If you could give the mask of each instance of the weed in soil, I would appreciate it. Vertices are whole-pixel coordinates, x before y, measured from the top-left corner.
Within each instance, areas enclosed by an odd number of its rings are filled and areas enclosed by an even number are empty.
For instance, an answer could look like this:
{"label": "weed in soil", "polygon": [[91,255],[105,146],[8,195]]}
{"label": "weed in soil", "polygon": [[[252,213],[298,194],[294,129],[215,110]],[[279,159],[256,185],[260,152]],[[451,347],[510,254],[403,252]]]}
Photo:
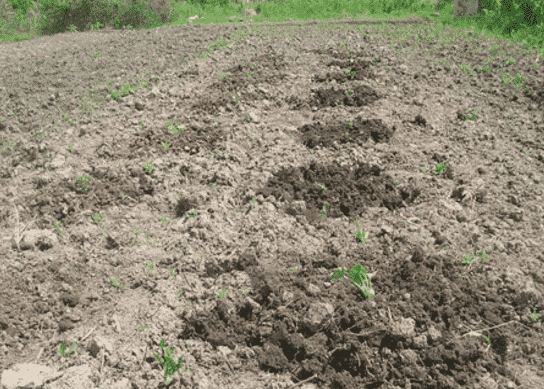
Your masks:
{"label": "weed in soil", "polygon": [[[489,58],[494,41],[426,22],[336,23],[326,26],[319,23],[244,25],[207,25],[115,32],[67,51],[53,50],[46,56],[25,55],[0,65],[4,87],[0,95],[6,115],[0,123],[3,197],[1,283],[1,371],[19,362],[34,362],[62,369],[89,364],[96,384],[106,388],[123,379],[133,387],[256,388],[494,388],[528,384],[527,374],[542,362],[544,341],[540,318],[543,299],[542,202],[542,115],[537,111],[543,79],[520,46],[501,45],[501,61]],[[350,282],[330,279],[341,268]],[[508,73],[524,83],[510,83]]]}

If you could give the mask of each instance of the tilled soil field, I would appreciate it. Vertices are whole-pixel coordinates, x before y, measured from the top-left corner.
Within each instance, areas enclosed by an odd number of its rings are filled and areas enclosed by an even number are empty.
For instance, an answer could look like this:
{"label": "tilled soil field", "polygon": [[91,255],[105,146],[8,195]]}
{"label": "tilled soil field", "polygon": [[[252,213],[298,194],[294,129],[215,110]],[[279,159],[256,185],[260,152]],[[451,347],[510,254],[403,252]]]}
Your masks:
{"label": "tilled soil field", "polygon": [[[542,388],[544,344],[541,314],[544,304],[543,195],[543,73],[531,49],[440,26],[430,20],[412,19],[399,22],[309,22],[178,26],[135,31],[84,32],[48,37],[50,47],[38,47],[40,39],[1,45],[0,135],[1,139],[0,366],[6,388],[8,373],[19,363],[50,370],[44,388],[69,387],[62,380],[75,379],[78,388],[329,388]],[[357,266],[364,284],[354,283]]]}

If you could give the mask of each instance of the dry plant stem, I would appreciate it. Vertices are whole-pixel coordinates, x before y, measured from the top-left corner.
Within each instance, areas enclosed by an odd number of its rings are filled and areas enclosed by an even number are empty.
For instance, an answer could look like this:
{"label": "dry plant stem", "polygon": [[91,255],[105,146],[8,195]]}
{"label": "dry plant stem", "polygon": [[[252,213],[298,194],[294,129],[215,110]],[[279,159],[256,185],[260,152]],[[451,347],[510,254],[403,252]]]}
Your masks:
{"label": "dry plant stem", "polygon": [[105,358],[105,354],[106,350],[104,348],[102,351],[102,358],[100,370],[101,377],[100,381],[103,382],[104,370],[103,370]]}
{"label": "dry plant stem", "polygon": [[148,347],[147,342],[144,350],[143,356],[140,362],[140,368],[144,367],[143,366],[143,364],[145,360]]}
{"label": "dry plant stem", "polygon": [[16,228],[15,229],[16,233],[16,237],[15,241],[17,249],[20,253],[20,250],[19,243],[21,239],[19,233],[19,216],[18,212],[17,207],[13,199],[11,199],[13,206],[15,209],[16,216],[17,220]]}
{"label": "dry plant stem", "polygon": [[190,282],[189,281],[184,272],[183,273],[182,272],[183,276],[188,284],[194,289],[194,285]]}
{"label": "dry plant stem", "polygon": [[313,376],[306,379],[288,387],[287,388],[287,389],[291,389],[296,388],[296,387],[301,385],[317,377],[317,375],[313,375]]}
{"label": "dry plant stem", "polygon": [[[132,346],[133,342],[133,340],[131,340],[127,346],[125,346],[122,350],[122,352],[126,351],[128,348]],[[128,337],[129,339],[133,339],[133,335],[137,333],[137,330],[133,330],[135,331],[132,331]]]}
{"label": "dry plant stem", "polygon": [[44,350],[44,348],[42,347],[35,358],[33,358],[27,363],[37,363],[40,357]]}
{"label": "dry plant stem", "polygon": [[84,336],[79,340],[82,341],[83,341],[93,333],[96,328],[96,326],[94,327]]}
{"label": "dry plant stem", "polygon": [[16,228],[15,229],[16,233],[16,237],[15,241],[16,245],[18,251],[20,251],[20,248],[19,244],[22,239],[22,238],[21,234],[27,229],[29,225],[37,219],[37,217],[36,217],[28,223],[20,230],[19,229],[19,225],[20,223],[18,210],[16,205],[13,199],[11,199],[12,204],[15,210],[15,212],[17,220]]}
{"label": "dry plant stem", "polygon": [[229,367],[232,373],[236,373],[235,372],[228,359],[226,355],[222,352],[221,353],[221,354],[225,360]]}
{"label": "dry plant stem", "polygon": [[511,321],[504,323],[491,327],[486,328],[473,331],[471,331],[460,336],[461,337],[471,334],[477,333],[478,334],[482,333],[480,332],[486,331],[504,326],[509,325],[507,324],[515,323],[520,324],[530,329],[530,328],[524,325],[524,324],[514,320],[511,320]]}

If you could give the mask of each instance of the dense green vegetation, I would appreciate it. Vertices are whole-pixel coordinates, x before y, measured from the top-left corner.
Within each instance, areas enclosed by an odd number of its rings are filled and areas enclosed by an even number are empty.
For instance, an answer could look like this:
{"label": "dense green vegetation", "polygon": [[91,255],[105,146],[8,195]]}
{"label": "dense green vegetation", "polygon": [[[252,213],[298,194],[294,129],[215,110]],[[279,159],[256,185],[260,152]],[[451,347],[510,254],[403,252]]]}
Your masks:
{"label": "dense green vegetation", "polygon": [[479,15],[471,18],[452,18],[453,0],[440,1],[439,6],[426,0],[329,0],[267,0],[259,2],[254,0],[244,3],[240,0],[185,0],[178,2],[171,0],[0,0],[0,41],[14,41],[27,39],[33,36],[70,31],[81,31],[107,27],[117,29],[128,28],[147,29],[167,24],[171,25],[186,24],[191,16],[199,15],[192,23],[200,24],[233,22],[227,17],[235,15],[240,16],[245,9],[252,8],[259,14],[251,18],[255,22],[265,21],[280,22],[289,19],[332,19],[341,17],[346,14],[378,18],[402,18],[415,15],[429,17],[438,10],[440,15],[429,19],[463,29],[472,29],[483,35],[491,35],[524,43],[528,47],[537,46],[539,54],[544,52],[544,5],[542,0],[481,0],[481,11]]}

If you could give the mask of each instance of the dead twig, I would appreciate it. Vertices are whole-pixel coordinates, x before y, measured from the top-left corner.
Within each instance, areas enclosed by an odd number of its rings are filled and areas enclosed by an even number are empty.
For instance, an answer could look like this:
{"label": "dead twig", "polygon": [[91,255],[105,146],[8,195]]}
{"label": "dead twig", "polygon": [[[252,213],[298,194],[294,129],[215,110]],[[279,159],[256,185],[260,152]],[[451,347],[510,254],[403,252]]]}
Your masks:
{"label": "dead twig", "polygon": [[456,339],[458,339],[465,336],[470,335],[474,336],[475,335],[482,335],[481,332],[490,330],[505,326],[509,324],[516,323],[521,324],[529,329],[531,328],[518,321],[512,320],[511,321],[494,326],[482,329],[471,331],[459,336],[454,339],[450,340],[447,344],[451,343],[452,342]]}
{"label": "dead twig", "polygon": [[95,332],[93,331],[97,328],[95,327],[93,327],[87,334],[80,339],[80,341],[84,341],[86,338],[90,336],[92,332]]}
{"label": "dead twig", "polygon": [[20,251],[20,247],[19,244],[22,239],[21,235],[28,227],[31,224],[37,219],[37,216],[28,223],[21,229],[19,231],[19,226],[20,222],[18,210],[16,205],[13,199],[11,199],[11,202],[15,210],[16,219],[17,221],[15,229],[16,236],[14,240],[18,251]]}
{"label": "dead twig", "polygon": [[221,354],[227,363],[232,373],[236,373],[235,372],[228,359],[226,355],[222,352],[221,353]]}
{"label": "dead twig", "polygon": [[100,382],[103,382],[104,369],[103,371],[105,356],[105,349],[103,349],[102,352],[102,358],[100,371],[101,377]]}
{"label": "dead twig", "polygon": [[504,323],[491,327],[486,328],[473,331],[471,331],[460,336],[465,336],[470,334],[474,334],[474,333],[478,334],[481,332],[497,328],[510,324],[516,322],[512,320],[513,321],[511,321]]}
{"label": "dead twig", "polygon": [[44,348],[42,347],[39,352],[37,356],[34,358],[33,358],[28,362],[26,363],[37,363],[41,355],[44,350]]}
{"label": "dead twig", "polygon": [[16,235],[15,243],[16,243],[17,250],[20,251],[19,243],[21,239],[19,236],[19,215],[16,204],[15,203],[13,199],[11,199],[12,204],[15,209],[15,211],[17,222],[15,229]]}
{"label": "dead twig", "polygon": [[142,359],[140,362],[140,368],[142,368],[143,364],[144,360],[145,361],[147,349],[148,347],[147,343],[146,342],[146,347],[145,347]]}
{"label": "dead twig", "polygon": [[291,389],[301,385],[317,377],[317,374],[312,375],[314,376],[308,378],[308,379],[301,381],[295,384],[288,387],[287,389]]}

